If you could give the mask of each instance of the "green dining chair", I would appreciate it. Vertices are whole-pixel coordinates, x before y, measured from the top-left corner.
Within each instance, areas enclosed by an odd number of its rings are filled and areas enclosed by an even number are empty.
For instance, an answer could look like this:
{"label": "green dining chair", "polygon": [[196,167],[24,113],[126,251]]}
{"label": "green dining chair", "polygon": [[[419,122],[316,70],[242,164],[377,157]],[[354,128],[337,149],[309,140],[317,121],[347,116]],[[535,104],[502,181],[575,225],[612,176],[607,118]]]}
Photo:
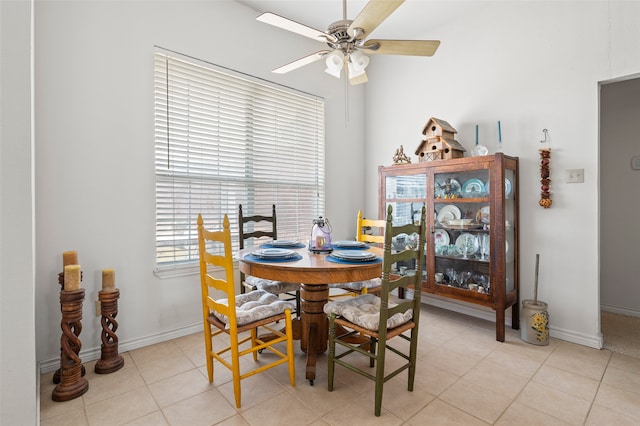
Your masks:
{"label": "green dining chair", "polygon": [[[375,381],[375,415],[380,417],[384,383],[404,371],[408,370],[408,391],[413,391],[416,368],[422,273],[425,262],[425,217],[426,211],[423,206],[419,224],[409,224],[393,227],[392,222],[392,205],[388,209],[384,239],[384,253],[380,296],[368,294],[327,303],[323,310],[329,317],[328,390],[333,392],[335,368],[337,364],[370,379]],[[392,238],[402,233],[409,235],[417,233],[419,243],[416,250],[392,251]],[[395,263],[402,261],[416,261],[416,274],[391,280],[390,274]],[[395,369],[385,375],[385,361],[387,351],[402,358],[402,363]],[[397,303],[390,299],[390,293],[397,289],[406,289],[414,288],[412,299],[398,299]],[[360,357],[350,355],[356,353],[369,358],[369,368],[364,367]],[[398,346],[399,340],[391,342],[393,338],[403,339],[409,342],[408,349],[406,344]],[[339,353],[336,352],[336,345],[345,349]],[[337,328],[342,328],[341,334],[337,335]]]}

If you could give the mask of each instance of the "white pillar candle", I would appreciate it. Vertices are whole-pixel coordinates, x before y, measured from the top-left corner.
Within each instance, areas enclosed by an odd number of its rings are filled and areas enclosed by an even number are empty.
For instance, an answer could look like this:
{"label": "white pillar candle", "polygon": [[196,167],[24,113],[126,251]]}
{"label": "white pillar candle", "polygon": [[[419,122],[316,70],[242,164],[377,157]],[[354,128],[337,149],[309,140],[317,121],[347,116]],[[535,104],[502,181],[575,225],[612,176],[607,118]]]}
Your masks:
{"label": "white pillar candle", "polygon": [[102,291],[108,292],[112,292],[115,291],[115,273],[113,269],[103,269],[102,272]]}
{"label": "white pillar candle", "polygon": [[66,251],[68,252],[63,252],[63,268],[68,265],[76,265],[78,264],[78,260],[77,253],[76,251]]}
{"label": "white pillar candle", "polygon": [[76,264],[72,265],[66,265],[64,268],[64,291],[74,291],[80,289],[81,266]]}

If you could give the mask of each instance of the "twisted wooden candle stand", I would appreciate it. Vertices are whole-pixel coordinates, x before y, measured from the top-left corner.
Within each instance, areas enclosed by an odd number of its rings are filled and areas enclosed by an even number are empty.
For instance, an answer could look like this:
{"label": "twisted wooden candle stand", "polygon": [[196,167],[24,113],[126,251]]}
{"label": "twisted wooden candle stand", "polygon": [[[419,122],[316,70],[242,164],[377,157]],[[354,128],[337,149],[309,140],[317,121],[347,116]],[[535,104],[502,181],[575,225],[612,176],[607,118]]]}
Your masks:
{"label": "twisted wooden candle stand", "polygon": [[[54,374],[53,377],[52,381],[55,385],[56,384],[60,383],[60,374],[61,372],[59,368]],[[58,282],[61,287],[61,290],[64,290],[64,272],[60,272],[58,275]],[[81,376],[84,377],[86,373],[86,371],[84,365],[82,365],[81,370]],[[82,280],[82,270],[81,272],[81,282]]]}
{"label": "twisted wooden candle stand", "polygon": [[85,292],[83,288],[72,291],[66,291],[64,290],[60,292],[60,300],[62,315],[61,326],[62,330],[61,341],[61,363],[59,373],[59,382],[52,392],[52,399],[55,401],[67,401],[82,395],[87,391],[89,386],[88,382],[82,375],[82,367],[81,360],[78,355],[81,347],[81,342],[79,338],[82,328],[82,306]]}
{"label": "twisted wooden candle stand", "polygon": [[99,300],[101,304],[101,324],[102,328],[101,337],[102,342],[101,349],[101,359],[96,362],[94,371],[98,374],[106,374],[114,372],[122,368],[124,364],[124,360],[122,356],[118,354],[118,338],[116,332],[118,324],[115,318],[118,312],[118,307],[119,289],[110,292],[104,291],[99,291]]}

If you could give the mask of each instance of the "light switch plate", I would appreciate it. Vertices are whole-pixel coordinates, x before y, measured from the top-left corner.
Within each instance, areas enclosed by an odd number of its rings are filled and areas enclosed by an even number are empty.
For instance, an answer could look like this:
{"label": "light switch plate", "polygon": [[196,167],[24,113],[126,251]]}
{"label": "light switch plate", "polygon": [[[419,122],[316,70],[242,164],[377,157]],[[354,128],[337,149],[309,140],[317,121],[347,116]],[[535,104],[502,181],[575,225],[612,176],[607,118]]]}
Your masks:
{"label": "light switch plate", "polygon": [[568,169],[565,171],[566,175],[566,182],[569,183],[583,183],[584,181],[584,169]]}
{"label": "light switch plate", "polygon": [[635,156],[637,157],[632,157],[631,165],[633,170],[640,170],[640,156]]}

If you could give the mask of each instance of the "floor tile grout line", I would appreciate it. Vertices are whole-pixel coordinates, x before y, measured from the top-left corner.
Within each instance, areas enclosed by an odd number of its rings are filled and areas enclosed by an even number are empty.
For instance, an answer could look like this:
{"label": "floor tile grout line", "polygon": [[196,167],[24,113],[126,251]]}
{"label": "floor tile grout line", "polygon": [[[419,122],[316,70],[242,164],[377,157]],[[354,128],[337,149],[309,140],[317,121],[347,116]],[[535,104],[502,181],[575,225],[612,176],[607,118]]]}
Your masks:
{"label": "floor tile grout line", "polygon": [[[599,380],[596,391],[595,391],[584,421],[585,424],[590,415],[596,402],[597,397],[601,387],[603,383],[604,376],[605,376],[610,365],[611,361],[613,357],[613,352],[611,352],[608,359],[602,374]],[[603,349],[601,350],[605,350],[607,349]]]}
{"label": "floor tile grout line", "polygon": [[[543,386],[547,386],[543,384],[536,382],[533,380],[537,374],[546,364],[551,356],[562,345],[562,341],[559,344],[555,346],[551,352],[547,356],[544,361],[535,373],[531,377],[528,382],[528,384],[532,382]],[[586,413],[582,423],[584,425],[589,417],[590,412],[596,397],[597,397],[597,389],[590,402],[590,406]],[[551,414],[545,412],[545,414],[549,416],[564,422],[566,421]],[[583,399],[583,398],[570,394],[558,389],[553,389],[555,390],[577,398]],[[524,390],[527,387],[525,386],[518,394],[514,400],[514,403],[519,396]],[[558,367],[553,367],[571,373],[576,374],[575,372],[563,369]],[[598,389],[599,389],[602,378],[602,376],[598,385]],[[610,361],[610,356],[607,364],[607,366]],[[604,370],[606,373],[606,365]],[[585,376],[579,375],[582,377],[587,377]],[[534,407],[528,407],[531,408],[536,408]]]}
{"label": "floor tile grout line", "polygon": [[[559,353],[560,350],[565,346],[569,348],[575,344],[570,342],[558,341],[551,350],[542,357],[540,363],[532,374],[526,378],[526,383],[511,399],[508,405],[504,408],[500,414],[493,422],[493,424],[498,423],[513,406],[518,400],[527,386],[532,383],[541,384],[557,391],[589,402],[589,406],[582,421],[582,425],[586,423],[597,405],[596,400],[602,388],[603,381],[608,371],[614,368],[612,364],[614,359],[615,353],[609,350],[603,349],[609,352],[598,379],[594,379],[588,376],[583,375],[578,372],[567,369],[560,366],[548,365],[554,355]],[[547,385],[543,383],[534,381],[534,379],[543,367],[553,367],[572,374],[597,381],[597,385],[592,397],[587,400],[581,396],[569,393],[559,388]],[[455,322],[456,327],[462,326],[462,328],[451,334],[451,339],[439,342],[433,345],[433,349],[442,348],[454,339],[466,335],[471,335],[475,332],[485,334],[488,332],[482,325],[470,325],[468,320],[458,322],[455,318],[456,314],[451,314],[445,317],[441,315],[436,317],[450,321]],[[399,418],[402,424],[409,424],[410,420],[436,400],[451,407],[462,411],[475,418],[484,422],[485,421],[460,407],[451,404],[441,399],[441,397],[445,392],[462,379],[466,379],[474,367],[456,378],[455,381],[442,390],[433,399],[426,403],[410,418],[406,420]],[[195,370],[198,374],[202,374],[199,367],[194,360],[187,355],[187,351],[190,351],[189,346],[186,342],[178,344],[177,339],[173,339],[171,347],[179,349],[179,353],[189,360],[189,369],[159,380],[164,380],[188,372]],[[165,415],[164,410],[159,404],[158,401],[151,391],[150,386],[157,382],[149,383],[140,370],[141,366],[131,354],[128,355],[133,365],[132,365],[143,380],[144,386],[152,397],[159,410],[146,414],[148,415],[159,411],[168,424],[170,423]],[[87,399],[83,395],[82,400],[82,412],[86,423],[89,424],[89,417]],[[490,360],[492,354],[502,346],[498,345],[477,360],[477,364],[486,360]],[[241,411],[236,410],[236,412],[228,418],[220,421],[223,422],[238,414],[245,422],[250,424]],[[509,351],[515,356],[526,356],[526,351],[519,351]],[[623,387],[613,386],[613,388],[636,394],[633,390],[629,391]],[[627,416],[625,411],[619,411],[615,408],[611,408],[612,410]],[[564,421],[546,412],[545,415]],[[326,413],[311,422],[323,419]],[[517,341],[517,335],[510,333],[512,338]],[[269,376],[275,383],[280,384],[274,377]],[[170,406],[185,400],[173,402]],[[619,368],[621,370],[625,372],[626,368]],[[129,423],[138,419],[130,419]],[[217,390],[218,386],[212,385]],[[586,355],[590,353],[585,350]],[[426,355],[429,351],[422,353]],[[132,391],[130,389],[124,392]],[[483,387],[480,383],[478,386]],[[625,355],[634,358],[633,356]],[[620,364],[621,366],[627,364]]]}

